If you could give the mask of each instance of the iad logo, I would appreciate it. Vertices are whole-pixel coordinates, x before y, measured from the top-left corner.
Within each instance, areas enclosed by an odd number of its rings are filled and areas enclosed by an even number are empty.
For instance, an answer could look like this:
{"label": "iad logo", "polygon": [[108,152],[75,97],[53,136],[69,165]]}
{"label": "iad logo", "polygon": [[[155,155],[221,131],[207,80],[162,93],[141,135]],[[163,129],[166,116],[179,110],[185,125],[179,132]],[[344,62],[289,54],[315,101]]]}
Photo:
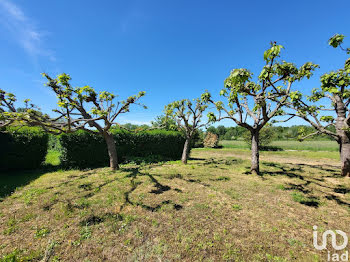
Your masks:
{"label": "iad logo", "polygon": [[[313,226],[314,231],[313,232],[313,243],[314,247],[318,250],[322,250],[327,249],[327,237],[331,235],[331,242],[333,249],[338,251],[346,248],[348,243],[348,238],[345,232],[344,232],[340,230],[335,230],[335,232],[331,230],[328,230],[323,233],[322,238],[322,244],[318,246],[318,237],[317,226]],[[348,251],[345,252],[341,254],[335,253],[332,254],[329,250],[328,253],[328,261],[348,261]],[[337,244],[337,238],[336,233],[342,236],[344,242],[340,245]]]}

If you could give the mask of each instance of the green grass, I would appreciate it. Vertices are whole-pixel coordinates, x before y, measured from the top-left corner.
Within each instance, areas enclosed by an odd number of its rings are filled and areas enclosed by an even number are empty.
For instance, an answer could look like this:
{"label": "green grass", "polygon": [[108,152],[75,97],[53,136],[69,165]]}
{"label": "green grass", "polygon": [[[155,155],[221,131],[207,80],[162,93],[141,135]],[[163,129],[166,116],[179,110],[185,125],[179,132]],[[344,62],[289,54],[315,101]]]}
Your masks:
{"label": "green grass", "polygon": [[60,163],[60,158],[59,160],[60,154],[60,152],[56,150],[48,150],[48,152],[46,156],[45,163],[47,165],[58,166]]}
{"label": "green grass", "polygon": [[[324,141],[305,141],[301,142],[297,141],[291,141],[287,140],[289,141],[273,141],[270,145],[270,146],[280,148],[284,150],[295,150],[302,151],[300,150],[313,151],[329,151],[333,152],[338,151],[338,144],[334,141],[322,140]],[[232,141],[224,140],[219,142],[219,144],[223,146],[225,148],[234,148],[249,149],[249,146],[243,141],[238,141],[240,140]]]}
{"label": "green grass", "polygon": [[338,152],[286,151],[261,153],[261,176],[249,175],[249,149],[218,149],[193,149],[188,165],[184,165],[177,161],[154,164],[132,164],[122,165],[119,171],[111,171],[108,167],[81,171],[77,170],[46,170],[7,173],[0,181],[0,185],[13,188],[0,201],[0,261],[42,261],[45,255],[50,254],[48,261],[100,261],[102,256],[106,261],[300,261],[318,261],[326,259],[328,253],[316,251],[312,244],[313,224],[326,230],[338,229],[346,232],[350,223],[349,209],[350,201],[350,183],[348,179],[336,176],[339,172],[339,163],[333,158]]}
{"label": "green grass", "polygon": [[[288,159],[292,157],[302,158],[315,159],[315,160],[320,159],[330,159],[337,160],[337,162],[340,158],[339,152],[335,151],[310,151],[302,150],[298,151],[296,150],[293,150],[289,151],[260,151],[260,156],[265,157],[263,156],[270,157],[277,157],[275,156],[283,157],[286,159]],[[231,148],[223,147],[225,148],[221,148],[222,152],[227,152],[227,154],[234,153],[232,154],[236,156],[240,155],[249,158],[251,153],[250,149],[246,148]],[[210,152],[211,151],[216,153],[217,149],[205,148],[194,148],[196,149],[192,149],[193,152],[200,151]]]}

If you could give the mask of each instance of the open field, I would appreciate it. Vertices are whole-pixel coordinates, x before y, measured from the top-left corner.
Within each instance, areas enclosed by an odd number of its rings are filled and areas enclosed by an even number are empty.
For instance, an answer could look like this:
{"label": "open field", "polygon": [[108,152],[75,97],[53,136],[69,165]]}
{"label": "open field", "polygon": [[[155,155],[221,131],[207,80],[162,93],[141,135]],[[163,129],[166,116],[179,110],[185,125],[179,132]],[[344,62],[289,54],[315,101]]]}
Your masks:
{"label": "open field", "polygon": [[[297,154],[313,152],[262,152],[262,176],[249,175],[249,151],[226,149],[194,149],[187,167],[177,161],[146,165],[123,165],[120,171],[111,171],[107,168],[80,171],[26,172],[24,176],[31,174],[14,193],[4,198],[0,205],[0,256],[6,262],[15,257],[24,261],[38,261],[45,257],[46,261],[250,261],[324,261],[326,254],[314,249],[312,245],[312,225],[318,225],[320,232],[329,229],[339,229],[349,233],[350,213],[350,181],[337,176],[339,165],[333,157],[313,158]],[[8,174],[1,180],[5,180],[12,174]]]}
{"label": "open field", "polygon": [[[285,150],[296,150],[319,151],[337,151],[338,153],[339,148],[337,143],[334,141],[325,140],[317,141],[305,141],[301,142],[293,140],[287,140],[283,141],[273,141],[270,145],[270,146],[278,148]],[[250,147],[244,141],[240,140],[224,140],[219,142],[219,144],[223,146],[225,148],[242,148],[247,149]]]}

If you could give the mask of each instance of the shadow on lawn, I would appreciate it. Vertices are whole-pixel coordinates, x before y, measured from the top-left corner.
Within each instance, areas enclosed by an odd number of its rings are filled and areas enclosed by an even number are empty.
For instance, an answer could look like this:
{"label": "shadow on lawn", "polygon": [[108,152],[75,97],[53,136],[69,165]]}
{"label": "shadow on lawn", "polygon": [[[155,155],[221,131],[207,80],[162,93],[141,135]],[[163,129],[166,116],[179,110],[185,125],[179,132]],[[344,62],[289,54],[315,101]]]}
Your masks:
{"label": "shadow on lawn", "polygon": [[219,159],[213,158],[208,158],[206,159],[195,159],[198,160],[203,160],[202,162],[196,163],[199,166],[208,166],[213,167],[219,169],[227,169],[219,166],[222,166],[220,165],[229,166],[243,163],[244,161],[244,160],[237,158],[238,159],[234,158]]}
{"label": "shadow on lawn", "polygon": [[[314,207],[318,207],[320,203],[320,199],[324,198],[328,200],[334,200],[338,204],[350,208],[350,203],[341,198],[341,194],[345,195],[346,194],[350,193],[350,188],[343,185],[329,185],[325,183],[327,182],[326,178],[331,177],[342,177],[338,175],[339,171],[336,167],[329,165],[318,166],[314,165],[304,164],[291,164],[283,165],[278,163],[264,162],[263,164],[266,166],[271,167],[278,170],[266,171],[261,172],[261,176],[268,175],[274,176],[278,175],[285,176],[291,178],[298,178],[304,182],[299,184],[292,182],[285,184],[283,188],[285,190],[289,190],[302,193],[302,198],[296,201],[305,205]],[[308,174],[304,169],[305,167],[315,169],[320,171],[318,177],[310,176]],[[297,174],[297,172],[303,173],[304,175]],[[313,195],[316,191],[318,196]],[[337,174],[335,175],[330,175],[329,173]],[[329,172],[328,173],[322,173],[324,172]]]}
{"label": "shadow on lawn", "polygon": [[281,175],[286,176],[290,178],[298,178],[302,180],[304,180],[304,176],[301,175],[296,173],[302,171],[302,168],[300,167],[293,167],[291,168],[278,163],[270,162],[263,162],[264,165],[270,167],[277,169],[278,170],[268,171],[261,171],[260,174],[262,176],[268,175],[273,176]]}
{"label": "shadow on lawn", "polygon": [[[134,191],[135,191],[138,186],[142,184],[143,183],[139,181],[135,181],[138,176],[148,176],[151,181],[154,185],[155,189],[152,190],[148,193],[156,194],[158,195],[170,190],[171,190],[171,187],[162,184],[152,175],[148,173],[143,173],[140,171],[140,167],[137,167],[133,168],[128,168],[123,170],[131,172],[125,176],[128,178],[131,178],[130,183],[131,187],[128,191],[124,193],[124,197],[125,201],[121,207],[120,212],[126,205],[139,206],[149,211],[153,212],[157,211],[166,205],[172,205],[175,210],[179,210],[183,208],[181,205],[175,203],[171,200],[165,200],[160,203],[160,204],[153,206],[146,205],[141,202],[132,201],[130,198],[130,194]],[[177,190],[174,191],[178,192]]]}
{"label": "shadow on lawn", "polygon": [[58,167],[52,166],[48,166],[40,169],[34,170],[17,170],[2,172],[0,174],[0,202],[6,197],[10,195],[14,192],[16,188],[24,186],[28,184],[32,181],[38,178],[42,175],[48,172],[53,172],[58,170]]}

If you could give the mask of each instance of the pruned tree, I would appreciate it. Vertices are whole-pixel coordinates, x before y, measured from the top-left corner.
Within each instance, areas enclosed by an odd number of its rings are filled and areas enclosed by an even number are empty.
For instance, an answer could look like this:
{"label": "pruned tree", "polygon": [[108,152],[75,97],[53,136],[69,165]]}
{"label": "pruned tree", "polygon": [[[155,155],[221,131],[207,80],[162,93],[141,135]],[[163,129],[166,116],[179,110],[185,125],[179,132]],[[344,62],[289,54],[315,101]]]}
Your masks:
{"label": "pruned tree", "polygon": [[182,132],[185,138],[185,142],[182,157],[181,159],[182,163],[187,164],[188,157],[191,149],[191,141],[196,131],[208,124],[208,122],[200,122],[203,116],[203,112],[207,109],[207,103],[200,99],[195,99],[194,103],[188,99],[182,99],[184,100],[175,101],[165,106],[165,112],[167,117],[174,120],[178,129],[178,130]]}
{"label": "pruned tree", "polygon": [[[345,62],[344,67],[337,70],[322,75],[320,79],[321,84],[320,88],[313,89],[311,96],[305,96],[300,92],[296,93],[290,100],[289,107],[294,109],[294,113],[289,113],[290,118],[299,117],[303,119],[316,129],[316,132],[306,135],[300,134],[300,140],[303,140],[314,135],[323,134],[330,136],[339,143],[339,149],[341,161],[341,174],[344,176],[350,176],[350,110],[349,106],[350,102],[350,57]],[[350,55],[350,48],[344,49],[342,46],[344,35],[337,34],[329,39],[329,45],[335,48],[339,48]]]}
{"label": "pruned tree", "polygon": [[71,77],[64,73],[52,79],[48,74],[42,74],[48,81],[46,85],[57,95],[59,109],[53,110],[58,117],[50,117],[49,115],[40,113],[33,104],[29,104],[30,100],[25,100],[25,108],[17,111],[15,107],[16,95],[0,90],[0,127],[2,127],[14,124],[18,125],[41,126],[47,132],[55,134],[66,133],[71,133],[79,130],[83,130],[94,133],[98,133],[104,137],[106,143],[110,161],[110,166],[113,170],[119,168],[117,152],[115,142],[112,134],[110,130],[113,125],[118,125],[117,121],[117,117],[130,111],[130,105],[135,104],[144,106],[137,101],[146,94],[140,91],[138,95],[131,96],[123,101],[115,101],[116,96],[110,92],[104,91],[97,93],[91,86],[73,87],[70,83]]}
{"label": "pruned tree", "polygon": [[212,111],[208,115],[209,119],[216,121],[227,119],[233,120],[236,124],[249,130],[251,138],[251,172],[259,175],[259,138],[260,130],[273,118],[283,114],[283,108],[290,97],[295,95],[291,88],[295,82],[311,76],[314,69],[318,66],[310,62],[308,62],[298,68],[295,64],[278,59],[283,46],[272,43],[270,48],[264,52],[264,58],[265,64],[256,82],[252,81],[253,73],[246,69],[236,69],[232,70],[229,76],[224,82],[224,87],[219,94],[227,100],[227,102],[218,101],[214,102],[210,93],[206,92],[202,95],[202,99],[215,105],[219,115],[215,115]]}

